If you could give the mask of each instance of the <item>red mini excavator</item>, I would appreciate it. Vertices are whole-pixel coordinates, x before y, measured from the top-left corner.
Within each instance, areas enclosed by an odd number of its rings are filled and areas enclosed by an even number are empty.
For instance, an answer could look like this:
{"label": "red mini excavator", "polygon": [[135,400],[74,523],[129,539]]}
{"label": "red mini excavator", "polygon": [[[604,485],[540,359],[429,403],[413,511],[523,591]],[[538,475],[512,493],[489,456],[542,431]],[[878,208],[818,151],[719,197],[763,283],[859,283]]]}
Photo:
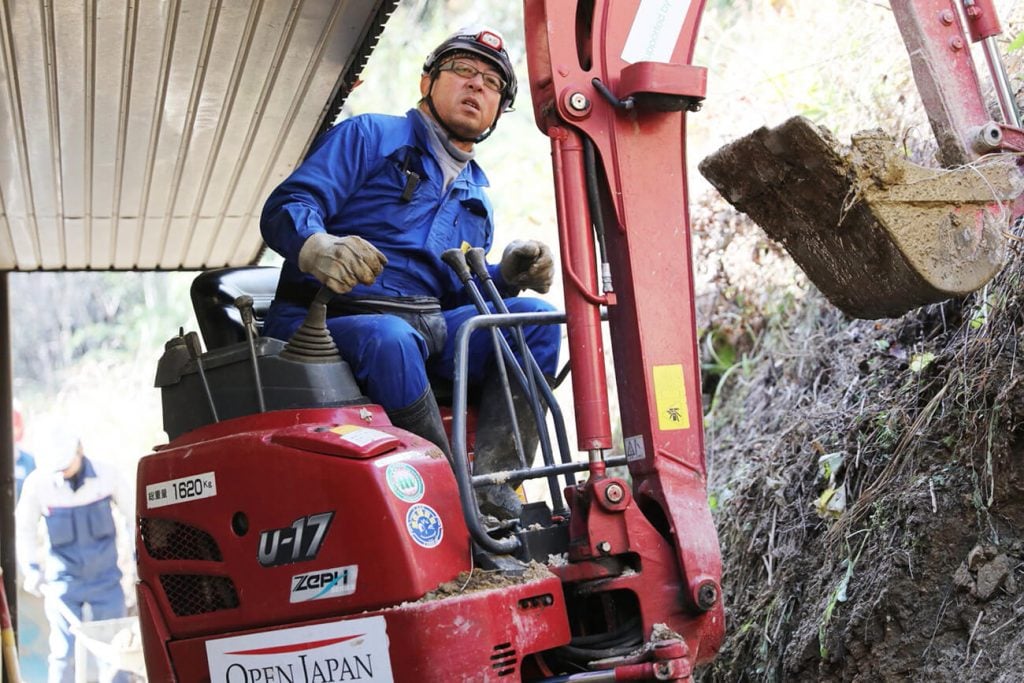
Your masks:
{"label": "red mini excavator", "polygon": [[[382,408],[367,402],[324,328],[324,300],[318,297],[301,329],[288,341],[259,337],[257,325],[277,282],[274,268],[210,271],[197,278],[192,293],[205,347],[195,332],[171,338],[157,371],[170,443],[141,460],[138,473],[138,600],[149,680],[228,683],[368,681],[689,681],[696,666],[713,658],[725,634],[719,547],[707,500],[685,169],[685,115],[701,107],[706,71],[690,64],[703,0],[525,0],[530,79],[538,127],[551,138],[566,314],[481,314],[461,329],[450,412],[453,465],[430,442],[392,426]],[[509,378],[529,395],[534,419],[551,410],[553,433],[541,427],[542,466],[498,474],[474,475],[471,464],[473,417],[464,370],[470,333],[494,334]],[[493,330],[527,323],[567,325],[578,449],[589,454],[585,462],[574,461],[560,409],[528,353]],[[526,477],[546,481],[551,500],[528,503],[519,520],[500,522],[479,515],[474,488]],[[966,38],[957,0],[892,3],[895,13],[918,13],[920,22],[904,31],[938,54],[952,35]],[[445,254],[481,310],[497,298],[478,252]],[[992,125],[980,104],[947,127],[988,131],[988,149],[1024,150],[1016,122]],[[609,322],[625,454],[613,455],[601,318]],[[993,12],[989,1],[963,2],[970,8]]]}

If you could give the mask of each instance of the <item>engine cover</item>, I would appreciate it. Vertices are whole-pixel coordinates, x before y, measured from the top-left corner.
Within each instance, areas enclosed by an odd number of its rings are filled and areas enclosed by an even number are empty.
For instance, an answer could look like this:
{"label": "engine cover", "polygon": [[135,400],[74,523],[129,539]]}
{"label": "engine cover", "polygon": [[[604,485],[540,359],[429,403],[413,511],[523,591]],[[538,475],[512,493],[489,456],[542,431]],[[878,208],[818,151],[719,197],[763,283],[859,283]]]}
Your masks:
{"label": "engine cover", "polygon": [[569,642],[569,632],[559,580],[549,573],[468,590],[459,573],[471,570],[471,555],[456,484],[448,462],[433,444],[394,427],[379,406],[277,411],[223,421],[188,433],[139,462],[137,491],[140,622],[148,670],[156,681],[254,681],[273,674],[284,680],[346,680],[344,671],[365,675],[364,680],[446,681],[450,675],[515,675],[523,656]]}
{"label": "engine cover", "polygon": [[138,472],[138,559],[140,580],[150,587],[172,638],[376,609],[414,599],[469,568],[470,554],[454,478],[442,453],[430,443],[391,426],[382,408],[370,405],[357,408],[278,411],[221,422],[190,433],[140,461]]}

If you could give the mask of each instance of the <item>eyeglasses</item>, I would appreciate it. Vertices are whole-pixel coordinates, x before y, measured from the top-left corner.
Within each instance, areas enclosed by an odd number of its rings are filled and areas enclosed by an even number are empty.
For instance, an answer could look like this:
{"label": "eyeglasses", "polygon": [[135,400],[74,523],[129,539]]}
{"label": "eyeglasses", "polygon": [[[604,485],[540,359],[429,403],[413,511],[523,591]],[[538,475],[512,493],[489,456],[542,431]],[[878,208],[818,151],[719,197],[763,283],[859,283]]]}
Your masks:
{"label": "eyeglasses", "polygon": [[504,80],[492,73],[483,71],[467,63],[456,60],[452,60],[438,67],[438,71],[451,71],[456,75],[464,79],[470,79],[479,74],[482,78],[485,87],[493,91],[500,93],[504,91],[506,85]]}

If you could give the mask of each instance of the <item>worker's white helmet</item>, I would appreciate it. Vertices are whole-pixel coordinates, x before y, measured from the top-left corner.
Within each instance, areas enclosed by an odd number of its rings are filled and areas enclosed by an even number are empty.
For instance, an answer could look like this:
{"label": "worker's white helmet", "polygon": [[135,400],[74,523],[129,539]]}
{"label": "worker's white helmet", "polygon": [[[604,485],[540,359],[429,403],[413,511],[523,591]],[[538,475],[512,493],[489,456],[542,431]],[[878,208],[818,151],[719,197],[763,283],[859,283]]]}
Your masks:
{"label": "worker's white helmet", "polygon": [[65,470],[72,464],[76,456],[83,452],[80,438],[76,433],[62,426],[56,426],[44,430],[39,433],[35,443],[34,454],[37,463],[37,467],[43,471],[56,472]]}

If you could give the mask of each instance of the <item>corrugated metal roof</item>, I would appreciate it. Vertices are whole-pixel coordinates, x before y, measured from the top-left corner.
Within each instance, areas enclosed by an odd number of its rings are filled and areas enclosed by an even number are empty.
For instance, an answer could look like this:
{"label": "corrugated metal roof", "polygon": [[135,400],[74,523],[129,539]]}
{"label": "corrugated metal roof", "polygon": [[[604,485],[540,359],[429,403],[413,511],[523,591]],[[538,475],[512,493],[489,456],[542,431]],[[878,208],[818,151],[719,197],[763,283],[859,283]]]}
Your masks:
{"label": "corrugated metal roof", "polygon": [[0,270],[68,269],[188,269],[252,263],[263,249],[257,223],[264,197],[299,161],[321,123],[339,107],[396,0],[84,0],[3,0],[0,13]]}

